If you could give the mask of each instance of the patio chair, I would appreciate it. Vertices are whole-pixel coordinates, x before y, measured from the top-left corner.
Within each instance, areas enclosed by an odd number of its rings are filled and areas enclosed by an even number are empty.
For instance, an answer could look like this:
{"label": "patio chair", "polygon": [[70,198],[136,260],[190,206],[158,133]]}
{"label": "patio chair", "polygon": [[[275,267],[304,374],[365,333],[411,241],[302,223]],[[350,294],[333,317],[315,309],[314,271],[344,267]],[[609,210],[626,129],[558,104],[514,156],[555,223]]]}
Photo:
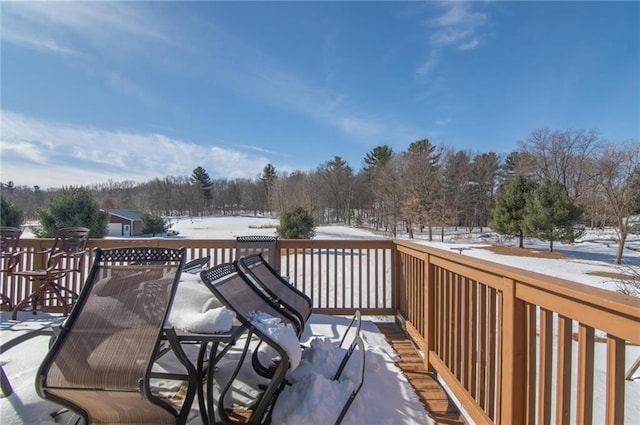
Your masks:
{"label": "patio chair", "polygon": [[[3,275],[3,286],[2,291],[8,291],[8,287],[3,287],[10,283],[8,278],[15,269],[19,261],[19,254],[17,247],[22,232],[19,228],[3,226],[0,229],[0,266],[2,267],[1,271]],[[4,306],[8,306],[9,309],[13,309],[13,303],[10,295],[0,292],[0,305]]]}
{"label": "patio chair", "polygon": [[210,256],[200,257],[201,258],[194,259],[186,263],[183,268],[183,271],[193,274],[197,274],[208,268],[208,264],[210,260]]}
{"label": "patio chair", "polygon": [[312,312],[312,301],[308,296],[291,284],[276,271],[264,258],[261,252],[260,253],[240,258],[238,262],[241,271],[249,276],[252,282],[255,282],[268,296],[273,302],[281,306],[291,314],[297,318],[303,328]]}
{"label": "patio chair", "polygon": [[345,402],[335,423],[335,425],[339,425],[344,418],[347,412],[361,388],[364,382],[365,364],[365,353],[364,343],[359,333],[356,333],[333,378],[334,381],[339,381],[346,366],[357,348],[359,352],[359,364],[357,378],[354,387]]}
{"label": "patio chair", "polygon": [[[186,356],[173,328],[164,326],[176,291],[185,257],[185,250],[154,247],[144,248],[131,248],[97,249],[94,263],[74,309],[62,326],[59,335],[39,368],[36,378],[36,389],[39,396],[68,408],[82,416],[86,424],[131,424],[135,423],[158,424],[185,424],[196,392],[197,374],[195,367]],[[160,349],[160,342],[166,338],[186,373],[166,373],[166,380],[187,381],[183,402],[163,396],[152,388],[150,379],[158,377],[158,373],[151,370]]]}
{"label": "patio chair", "polygon": [[264,258],[272,267],[277,268],[277,237],[267,236],[238,236],[236,239],[236,259],[247,256],[259,253],[262,253]]}
{"label": "patio chair", "polygon": [[65,227],[57,230],[52,248],[38,253],[47,255],[45,267],[41,269],[13,271],[13,276],[21,276],[31,281],[34,286],[32,293],[18,303],[13,309],[12,318],[16,320],[18,311],[26,310],[30,304],[34,315],[39,305],[43,307],[46,301],[55,299],[62,305],[64,314],[68,315],[78,297],[76,292],[61,285],[59,281],[63,278],[73,273],[82,272],[87,251],[86,246],[89,234],[89,229],[84,227]]}
{"label": "patio chair", "polygon": [[255,336],[278,354],[279,360],[270,368],[268,376],[264,374],[263,366],[256,365],[258,349],[254,349],[252,363],[257,373],[271,379],[253,406],[253,410],[247,422],[249,424],[264,424],[270,422],[271,410],[279,394],[286,384],[285,377],[286,373],[289,368],[289,358],[287,352],[279,343],[253,323],[251,319],[256,312],[261,312],[273,317],[278,318],[284,323],[295,326],[293,322],[258,292],[254,289],[252,284],[246,280],[245,276],[238,272],[235,264],[225,263],[211,268],[201,273],[201,278],[206,285],[226,307],[234,311],[237,318],[248,331],[247,340],[237,365],[226,385],[222,388],[218,402],[218,414],[225,424],[234,423],[224,407],[225,396],[230,390],[239,373],[249,349],[249,341]]}

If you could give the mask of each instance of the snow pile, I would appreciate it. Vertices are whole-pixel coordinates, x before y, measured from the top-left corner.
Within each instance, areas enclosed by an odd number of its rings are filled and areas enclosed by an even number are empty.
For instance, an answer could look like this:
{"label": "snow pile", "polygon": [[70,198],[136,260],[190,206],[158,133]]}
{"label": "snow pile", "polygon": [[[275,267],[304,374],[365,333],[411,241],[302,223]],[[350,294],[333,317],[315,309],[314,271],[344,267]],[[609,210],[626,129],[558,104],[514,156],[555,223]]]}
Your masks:
{"label": "snow pile", "polygon": [[344,371],[342,381],[334,381],[333,378],[346,351],[338,348],[327,338],[316,338],[311,341],[311,345],[303,351],[301,364],[298,368],[289,374],[288,378],[292,385],[284,390],[274,408],[273,417],[273,422],[283,425],[292,424],[327,424],[335,422],[344,404],[355,387],[355,383],[349,378],[353,375],[350,368]]}
{"label": "snow pile", "polygon": [[221,333],[229,331],[232,327],[235,314],[222,305],[218,299],[201,282],[199,276],[187,273],[183,273],[180,280],[168,320],[169,324],[179,329],[196,333]]}
{"label": "snow pile", "polygon": [[[261,311],[256,311],[251,314],[249,319],[256,328],[280,345],[288,355],[290,365],[289,372],[295,370],[298,366],[301,360],[302,352],[299,341],[292,326],[282,323],[281,320]],[[263,351],[261,357],[268,357],[273,360],[275,356],[272,349],[268,348],[262,348],[264,344],[260,346]]]}

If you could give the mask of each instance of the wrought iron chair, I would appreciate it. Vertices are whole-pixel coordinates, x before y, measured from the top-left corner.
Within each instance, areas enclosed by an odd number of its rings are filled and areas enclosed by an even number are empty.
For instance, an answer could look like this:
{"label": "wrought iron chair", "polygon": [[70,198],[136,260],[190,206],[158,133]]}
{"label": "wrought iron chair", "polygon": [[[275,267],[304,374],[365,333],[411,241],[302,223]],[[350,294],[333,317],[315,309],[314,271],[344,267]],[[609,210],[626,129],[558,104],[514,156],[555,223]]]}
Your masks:
{"label": "wrought iron chair", "polygon": [[30,305],[35,315],[38,307],[43,306],[47,300],[56,300],[62,304],[64,315],[68,315],[78,297],[76,292],[61,285],[59,280],[71,274],[80,272],[83,268],[86,255],[86,246],[89,234],[89,229],[84,227],[68,227],[59,229],[56,233],[52,248],[38,253],[47,255],[47,260],[43,269],[11,271],[13,275],[23,277],[31,281],[34,286],[32,293],[18,303],[13,309],[12,318],[16,320],[18,311],[26,310]]}
{"label": "wrought iron chair", "polygon": [[3,275],[3,283],[0,294],[0,305],[4,306],[8,306],[9,309],[13,309],[13,304],[10,296],[5,295],[8,291],[9,277],[15,269],[19,261],[19,254],[17,247],[22,232],[19,228],[3,226],[0,229],[0,264],[2,268],[1,271]]}
{"label": "wrought iron chair", "polygon": [[[96,257],[76,305],[69,317],[63,324],[59,335],[44,360],[37,373],[36,390],[41,397],[69,408],[84,418],[84,424],[186,424],[198,381],[196,369],[184,352],[174,329],[165,325],[176,291],[185,257],[185,249],[147,247],[143,248],[116,248],[96,251]],[[151,370],[160,350],[160,342],[166,338],[178,359],[185,369],[185,373],[160,373]],[[156,378],[187,382],[186,392],[180,400],[154,390],[150,381]]]}

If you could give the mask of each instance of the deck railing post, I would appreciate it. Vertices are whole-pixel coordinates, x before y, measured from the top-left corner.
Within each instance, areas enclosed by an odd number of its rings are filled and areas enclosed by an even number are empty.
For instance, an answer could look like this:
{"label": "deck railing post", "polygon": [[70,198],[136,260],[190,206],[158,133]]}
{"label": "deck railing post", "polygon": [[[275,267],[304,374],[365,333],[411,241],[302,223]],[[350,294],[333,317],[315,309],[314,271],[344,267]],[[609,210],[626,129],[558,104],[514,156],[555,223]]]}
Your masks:
{"label": "deck railing post", "polygon": [[282,270],[281,265],[281,252],[280,243],[278,239],[276,239],[275,247],[275,251],[274,268],[277,270]]}
{"label": "deck railing post", "polygon": [[394,314],[397,318],[400,308],[398,304],[400,299],[399,293],[401,284],[401,257],[398,251],[398,245],[394,243],[392,253],[392,271],[391,294],[391,304]]}
{"label": "deck railing post", "polygon": [[502,295],[501,320],[502,332],[500,352],[501,368],[502,366],[500,388],[498,392],[499,400],[499,423],[506,424],[526,424],[526,387],[527,383],[526,362],[526,303],[516,298],[516,282],[511,279],[504,278],[504,287]]}
{"label": "deck railing post", "polygon": [[424,335],[426,348],[424,358],[426,369],[430,372],[435,372],[429,361],[430,353],[435,350],[435,283],[434,268],[431,264],[431,255],[427,254],[424,263],[425,286],[424,291],[425,302],[424,309]]}

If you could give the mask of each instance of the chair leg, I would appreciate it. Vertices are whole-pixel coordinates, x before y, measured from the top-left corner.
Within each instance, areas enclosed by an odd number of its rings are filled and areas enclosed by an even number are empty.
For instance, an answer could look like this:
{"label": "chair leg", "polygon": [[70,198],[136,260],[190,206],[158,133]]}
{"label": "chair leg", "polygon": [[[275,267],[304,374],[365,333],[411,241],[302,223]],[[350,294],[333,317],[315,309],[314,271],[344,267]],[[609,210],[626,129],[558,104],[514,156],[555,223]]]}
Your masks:
{"label": "chair leg", "polygon": [[[45,301],[54,297],[57,299],[62,306],[64,316],[67,316],[78,298],[78,293],[58,285],[54,282],[48,281],[44,281],[40,286],[27,297],[19,302],[12,310],[12,319],[16,321],[18,311],[26,310],[29,305],[31,305],[33,314],[37,314],[37,307],[39,304],[44,305]],[[67,292],[64,296],[62,291]],[[49,297],[45,296],[50,293]]]}
{"label": "chair leg", "polygon": [[0,294],[0,305],[7,305],[9,310],[12,310],[13,308],[13,304],[10,298],[9,297],[4,295],[5,294]]}

